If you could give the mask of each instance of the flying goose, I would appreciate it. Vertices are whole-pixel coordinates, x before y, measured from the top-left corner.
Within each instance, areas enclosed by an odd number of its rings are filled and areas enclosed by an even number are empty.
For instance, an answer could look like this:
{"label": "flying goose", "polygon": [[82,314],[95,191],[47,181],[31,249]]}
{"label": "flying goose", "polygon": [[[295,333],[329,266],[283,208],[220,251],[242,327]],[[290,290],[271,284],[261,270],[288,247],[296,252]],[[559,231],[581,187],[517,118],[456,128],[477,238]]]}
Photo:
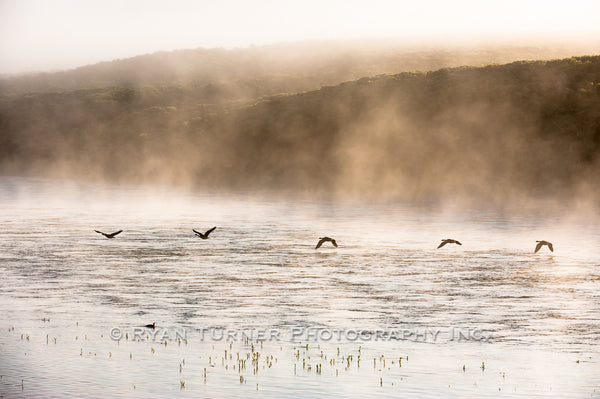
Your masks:
{"label": "flying goose", "polygon": [[438,249],[442,247],[447,244],[455,244],[462,245],[459,241],[452,239],[442,239],[442,241],[438,247],[437,247]]}
{"label": "flying goose", "polygon": [[205,240],[209,238],[210,233],[212,233],[216,228],[216,226],[208,230],[204,233],[202,233],[194,229],[193,230],[194,233],[199,237]]}
{"label": "flying goose", "polygon": [[321,237],[320,236],[319,241],[315,248],[316,249],[320,248],[325,242],[331,242],[335,247],[339,247],[338,246],[335,240],[329,237]]}
{"label": "flying goose", "polygon": [[551,252],[553,252],[553,244],[547,241],[542,240],[540,241],[535,241],[539,244],[536,245],[534,253],[536,253],[543,247],[541,246],[547,245]]}
{"label": "flying goose", "polygon": [[108,234],[97,230],[93,230],[96,232],[105,236],[106,238],[111,239],[115,237],[115,236],[119,234],[124,230],[120,230],[116,232]]}
{"label": "flying goose", "polygon": [[156,328],[156,324],[154,321],[152,324],[148,324],[143,327],[148,328],[154,329]]}

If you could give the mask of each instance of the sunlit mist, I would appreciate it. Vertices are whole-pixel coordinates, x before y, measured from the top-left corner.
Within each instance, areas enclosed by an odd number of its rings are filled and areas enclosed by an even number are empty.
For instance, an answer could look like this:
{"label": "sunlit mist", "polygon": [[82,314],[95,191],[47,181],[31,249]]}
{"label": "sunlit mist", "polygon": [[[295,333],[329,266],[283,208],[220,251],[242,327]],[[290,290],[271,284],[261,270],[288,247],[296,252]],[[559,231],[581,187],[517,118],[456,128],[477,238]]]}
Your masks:
{"label": "sunlit mist", "polygon": [[357,38],[398,37],[417,43],[479,43],[483,41],[522,42],[524,38],[549,40],[556,42],[571,39],[597,39],[600,33],[596,16],[600,14],[600,5],[594,1],[581,0],[568,2],[556,1],[412,1],[364,0],[342,1],[250,1],[230,0],[218,2],[210,1],[174,1],[167,3],[159,1],[85,1],[63,0],[50,2],[34,0],[6,0],[0,3],[0,73],[12,73],[70,68],[91,63],[164,50],[204,47],[243,47],[289,41],[322,40]]}

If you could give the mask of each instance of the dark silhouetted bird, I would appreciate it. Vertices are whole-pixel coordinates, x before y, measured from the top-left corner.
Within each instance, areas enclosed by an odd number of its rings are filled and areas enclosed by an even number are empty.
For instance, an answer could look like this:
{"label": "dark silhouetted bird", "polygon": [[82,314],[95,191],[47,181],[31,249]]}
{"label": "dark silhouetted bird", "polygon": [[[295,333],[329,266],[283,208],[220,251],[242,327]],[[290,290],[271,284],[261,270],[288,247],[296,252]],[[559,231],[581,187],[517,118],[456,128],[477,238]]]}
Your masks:
{"label": "dark silhouetted bird", "polygon": [[216,228],[216,226],[208,230],[204,233],[202,233],[194,229],[193,230],[194,233],[199,237],[203,239],[208,239],[211,232],[212,233]]}
{"label": "dark silhouetted bird", "polygon": [[459,241],[452,239],[442,239],[442,241],[438,247],[437,247],[438,249],[442,247],[447,244],[453,244],[462,245]]}
{"label": "dark silhouetted bird", "polygon": [[338,246],[335,240],[329,237],[320,237],[318,242],[315,248],[316,249],[320,248],[325,242],[330,242],[334,245],[332,246],[338,247]]}
{"label": "dark silhouetted bird", "polygon": [[108,234],[97,230],[93,230],[96,232],[105,236],[106,238],[111,239],[115,237],[115,236],[119,234],[124,230],[120,230],[116,232]]}
{"label": "dark silhouetted bird", "polygon": [[542,240],[540,241],[535,241],[539,244],[536,245],[534,253],[536,253],[543,247],[541,246],[547,245],[551,252],[553,252],[553,244],[547,241]]}
{"label": "dark silhouetted bird", "polygon": [[156,328],[156,324],[154,321],[152,324],[148,324],[144,326],[147,328],[155,329]]}

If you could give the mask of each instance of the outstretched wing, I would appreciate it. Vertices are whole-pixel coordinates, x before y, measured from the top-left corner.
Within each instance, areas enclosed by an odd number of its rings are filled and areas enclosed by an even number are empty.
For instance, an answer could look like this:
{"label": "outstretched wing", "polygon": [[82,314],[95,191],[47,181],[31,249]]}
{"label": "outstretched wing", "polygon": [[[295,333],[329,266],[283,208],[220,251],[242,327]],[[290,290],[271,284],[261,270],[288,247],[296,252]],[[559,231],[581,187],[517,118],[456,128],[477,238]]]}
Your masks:
{"label": "outstretched wing", "polygon": [[93,230],[96,232],[103,235],[107,235],[106,234],[100,231],[96,230]]}
{"label": "outstretched wing", "polygon": [[552,253],[553,251],[553,247],[552,243],[549,243],[548,246],[551,251]]}
{"label": "outstretched wing", "polygon": [[535,253],[537,253],[541,248],[543,244],[540,242],[538,242],[535,248],[534,254]]}
{"label": "outstretched wing", "polygon": [[333,245],[337,248],[338,246],[335,239],[332,239],[331,241]]}
{"label": "outstretched wing", "polygon": [[197,231],[194,229],[191,230],[197,235],[201,237],[203,236],[203,233],[201,233]]}
{"label": "outstretched wing", "polygon": [[455,240],[455,243],[459,245],[462,245],[462,243],[459,243],[461,242]]}
{"label": "outstretched wing", "polygon": [[322,245],[326,240],[324,239],[320,239],[318,243],[315,248],[316,249],[320,248]]}
{"label": "outstretched wing", "polygon": [[447,244],[447,241],[442,241],[438,247],[436,248],[438,249],[442,247]]}
{"label": "outstretched wing", "polygon": [[207,238],[209,234],[213,232],[216,228],[216,226],[208,230],[204,233],[204,234]]}
{"label": "outstretched wing", "polygon": [[114,237],[122,232],[124,230],[120,230],[111,234],[109,235],[112,237]]}

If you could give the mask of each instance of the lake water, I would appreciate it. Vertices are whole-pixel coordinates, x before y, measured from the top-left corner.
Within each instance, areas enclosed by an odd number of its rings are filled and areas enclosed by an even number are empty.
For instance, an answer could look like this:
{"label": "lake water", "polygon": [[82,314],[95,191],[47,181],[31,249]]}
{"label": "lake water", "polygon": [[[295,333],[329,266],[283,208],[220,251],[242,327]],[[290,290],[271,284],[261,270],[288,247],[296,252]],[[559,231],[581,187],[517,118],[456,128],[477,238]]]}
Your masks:
{"label": "lake water", "polygon": [[[272,197],[199,193],[162,188],[105,185],[0,176],[0,397],[65,397],[407,397],[600,397],[600,223],[593,213],[575,215],[567,210],[549,215],[544,212],[439,211],[408,206],[301,200],[283,196]],[[253,329],[276,334],[269,340],[241,339]],[[335,237],[340,247],[314,248],[319,236]],[[545,249],[533,254],[536,239],[554,242],[554,254]],[[204,230],[218,226],[207,241],[194,236],[192,228]],[[442,238],[456,238],[464,244],[435,249]],[[110,241],[92,230],[125,231]],[[141,328],[156,321],[157,330]]]}

